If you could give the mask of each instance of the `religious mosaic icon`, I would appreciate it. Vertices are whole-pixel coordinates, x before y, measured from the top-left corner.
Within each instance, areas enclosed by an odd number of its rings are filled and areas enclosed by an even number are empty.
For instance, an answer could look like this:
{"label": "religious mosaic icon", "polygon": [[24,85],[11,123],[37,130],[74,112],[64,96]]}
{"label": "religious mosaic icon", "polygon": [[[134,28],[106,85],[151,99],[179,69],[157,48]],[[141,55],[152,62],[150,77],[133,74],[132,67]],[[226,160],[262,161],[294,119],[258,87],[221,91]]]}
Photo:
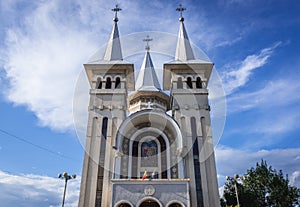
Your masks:
{"label": "religious mosaic icon", "polygon": [[142,158],[142,160],[141,165],[144,167],[157,167],[157,153],[158,149],[157,144],[154,140],[150,140],[152,141],[143,142],[141,146]]}

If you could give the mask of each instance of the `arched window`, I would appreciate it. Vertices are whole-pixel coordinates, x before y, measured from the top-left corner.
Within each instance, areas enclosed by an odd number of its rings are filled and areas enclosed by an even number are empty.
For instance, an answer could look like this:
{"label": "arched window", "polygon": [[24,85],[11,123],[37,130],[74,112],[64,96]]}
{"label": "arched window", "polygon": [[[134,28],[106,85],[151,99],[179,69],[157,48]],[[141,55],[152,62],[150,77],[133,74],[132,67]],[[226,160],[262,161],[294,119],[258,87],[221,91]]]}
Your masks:
{"label": "arched window", "polygon": [[134,179],[142,178],[146,170],[147,179],[165,179],[170,178],[169,174],[169,160],[168,156],[169,156],[166,142],[162,136],[157,137],[149,135],[144,137],[139,140],[133,141],[132,146],[132,152],[131,156],[132,162],[131,169],[131,178],[136,178]]}
{"label": "arched window", "polygon": [[116,90],[117,88],[121,88],[121,82],[119,77],[117,77],[115,82],[115,86]]}
{"label": "arched window", "polygon": [[200,77],[197,77],[196,82],[196,88],[202,88],[202,82]]}
{"label": "arched window", "polygon": [[183,207],[181,204],[177,203],[172,203],[172,204],[168,206],[170,207]]}
{"label": "arched window", "polygon": [[[107,117],[104,117],[102,121],[102,129],[101,133],[102,133],[100,149],[100,162],[104,162],[105,158],[106,144],[107,133],[108,119]],[[101,206],[101,198],[103,187],[103,183],[104,169],[102,165],[98,165],[98,171],[97,182],[96,199],[95,201],[96,205],[94,206]]]}
{"label": "arched window", "polygon": [[[198,206],[203,206],[202,183],[201,178],[200,167],[199,152],[199,148],[197,134],[197,125],[195,117],[192,117],[191,120],[192,137],[193,145],[193,156],[194,168],[196,187],[197,205]],[[202,117],[201,119],[201,126],[202,124]],[[203,133],[203,137],[205,137]],[[202,139],[205,140],[205,138]]]}
{"label": "arched window", "polygon": [[108,122],[108,118],[106,117],[104,117],[102,123],[102,132],[101,130],[102,135],[101,139],[100,152],[100,161],[101,159],[104,163],[105,158],[106,144],[107,134]]}
{"label": "arched window", "polygon": [[191,77],[188,77],[186,83],[187,83],[187,87],[192,89],[193,88],[192,84],[192,80]]}
{"label": "arched window", "polygon": [[105,88],[107,89],[111,89],[111,83],[112,85],[111,80],[111,79],[109,76],[106,80],[106,84]]}
{"label": "arched window", "polygon": [[105,140],[107,136],[107,130],[108,118],[106,117],[103,118],[102,129],[102,136]]}
{"label": "arched window", "polygon": [[97,87],[95,88],[99,89],[102,89],[102,83],[101,78],[98,78],[97,81]]}
{"label": "arched window", "polygon": [[182,79],[180,76],[177,81],[177,89],[182,89],[183,87]]}

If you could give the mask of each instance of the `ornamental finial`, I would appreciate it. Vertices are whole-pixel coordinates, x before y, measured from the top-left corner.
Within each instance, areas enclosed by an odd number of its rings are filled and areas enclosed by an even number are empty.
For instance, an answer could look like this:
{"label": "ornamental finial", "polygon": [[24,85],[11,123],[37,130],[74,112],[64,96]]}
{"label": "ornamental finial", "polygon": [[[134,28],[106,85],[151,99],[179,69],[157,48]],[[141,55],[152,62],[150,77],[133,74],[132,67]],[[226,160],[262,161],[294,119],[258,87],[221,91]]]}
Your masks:
{"label": "ornamental finial", "polygon": [[115,16],[113,20],[113,21],[118,22],[117,12],[121,11],[122,9],[118,7],[118,4],[116,4],[115,8],[114,8],[111,10],[115,12]]}
{"label": "ornamental finial", "polygon": [[146,48],[145,46],[146,51],[149,51],[150,49],[149,42],[153,40],[153,39],[149,37],[149,35],[147,35],[147,37],[144,39],[142,40],[146,42]]}
{"label": "ornamental finial", "polygon": [[183,22],[184,20],[184,19],[182,15],[183,11],[187,9],[181,6],[183,5],[181,4],[180,3],[178,8],[175,8],[177,9],[175,10],[180,12],[180,16],[179,21]]}

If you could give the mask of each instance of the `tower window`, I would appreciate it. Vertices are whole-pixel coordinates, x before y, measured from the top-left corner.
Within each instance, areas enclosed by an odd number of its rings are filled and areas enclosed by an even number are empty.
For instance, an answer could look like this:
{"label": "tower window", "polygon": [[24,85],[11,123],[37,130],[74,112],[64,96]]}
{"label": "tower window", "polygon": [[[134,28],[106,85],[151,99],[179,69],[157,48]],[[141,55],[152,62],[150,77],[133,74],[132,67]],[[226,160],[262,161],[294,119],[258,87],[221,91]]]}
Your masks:
{"label": "tower window", "polygon": [[194,171],[196,188],[197,204],[197,206],[201,207],[205,206],[203,204],[203,198],[201,180],[200,166],[199,153],[197,134],[197,130],[196,121],[195,117],[192,117],[191,120],[192,137],[193,143],[193,155]]}
{"label": "tower window", "polygon": [[200,77],[197,77],[196,82],[196,88],[202,88],[202,82]]}
{"label": "tower window", "polygon": [[106,117],[103,118],[102,129],[102,136],[105,140],[107,136],[107,132],[108,118]]}
{"label": "tower window", "polygon": [[[97,186],[95,205],[95,207],[101,206],[102,193],[103,189],[103,183],[104,169],[102,165],[100,163],[98,166]],[[106,144],[107,132],[108,122],[108,118],[106,117],[104,117],[102,123],[102,133],[100,149],[100,162],[103,163],[104,163],[105,158]]]}
{"label": "tower window", "polygon": [[106,142],[107,134],[108,118],[106,117],[103,118],[102,127],[102,132],[101,130],[102,134],[101,140],[100,153],[100,158],[104,163],[105,158]]}
{"label": "tower window", "polygon": [[102,83],[101,78],[98,78],[97,83],[97,89],[101,89],[102,87]]}
{"label": "tower window", "polygon": [[107,89],[111,89],[111,84],[112,86],[111,79],[109,76],[106,80],[106,84],[105,88]]}
{"label": "tower window", "polygon": [[180,76],[177,81],[177,89],[182,89],[183,87],[182,79]]}
{"label": "tower window", "polygon": [[121,88],[121,82],[119,77],[117,77],[115,82],[115,86],[116,90],[117,88]]}
{"label": "tower window", "polygon": [[192,89],[193,88],[192,84],[192,80],[191,77],[188,77],[186,83],[187,83],[187,87]]}

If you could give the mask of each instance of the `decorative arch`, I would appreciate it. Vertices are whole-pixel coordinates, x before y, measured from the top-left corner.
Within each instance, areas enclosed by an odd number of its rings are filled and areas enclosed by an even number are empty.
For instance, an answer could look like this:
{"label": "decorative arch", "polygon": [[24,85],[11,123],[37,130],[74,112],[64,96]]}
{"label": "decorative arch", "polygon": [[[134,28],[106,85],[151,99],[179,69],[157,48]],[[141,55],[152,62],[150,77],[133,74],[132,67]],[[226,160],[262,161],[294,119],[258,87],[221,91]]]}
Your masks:
{"label": "decorative arch", "polygon": [[[177,123],[173,118],[166,114],[158,111],[144,110],[135,113],[128,117],[121,125],[118,131],[116,139],[116,144],[115,148],[120,156],[116,157],[115,168],[115,179],[124,178],[126,179],[130,177],[135,178],[140,176],[140,168],[132,167],[129,166],[138,166],[138,157],[139,141],[144,137],[148,135],[160,140],[161,166],[158,176],[164,179],[167,178],[184,178],[183,171],[183,164],[181,154],[183,146],[182,134]],[[171,159],[172,154],[176,156],[176,159]],[[177,173],[172,174],[171,168]]]}
{"label": "decorative arch", "polygon": [[[140,177],[139,173],[140,173],[142,168],[140,164],[141,164],[140,159],[141,154],[140,143],[147,139],[151,139],[156,141],[159,146],[159,152],[158,156],[160,164],[160,166],[157,166],[156,169],[159,177],[164,179],[171,178],[170,165],[170,147],[171,143],[167,136],[158,129],[151,127],[145,127],[135,131],[135,133],[131,134],[129,139],[126,140],[127,143],[124,143],[125,139],[124,137],[121,146],[126,146],[127,153],[121,149],[123,156],[125,156],[129,164],[127,170],[126,177],[138,178]],[[154,168],[149,168],[147,167],[141,171],[144,172],[146,168],[149,173],[151,169],[154,170]],[[122,178],[124,178],[124,174],[123,174]],[[124,166],[123,169],[124,171]]]}
{"label": "decorative arch", "polygon": [[143,198],[139,201],[138,202],[136,206],[139,207],[145,202],[149,200],[152,201],[156,202],[159,206],[159,207],[163,207],[163,206],[159,200],[154,197],[152,197],[148,196]]}
{"label": "decorative arch", "polygon": [[[178,124],[177,123],[173,118],[168,115],[167,114],[156,111],[148,110],[144,110],[135,113],[129,116],[121,125],[118,131],[118,133],[116,139],[116,147],[119,151],[121,150],[121,146],[122,140],[124,137],[130,137],[135,133],[141,129],[137,128],[136,126],[141,124],[142,123],[149,124],[149,120],[150,119],[152,125],[155,125],[160,126],[164,125],[164,131],[167,130],[171,133],[174,138],[177,145],[178,150],[182,150],[183,146],[183,139],[181,131]],[[151,117],[149,118],[149,114]],[[158,130],[160,129],[155,129]]]}

